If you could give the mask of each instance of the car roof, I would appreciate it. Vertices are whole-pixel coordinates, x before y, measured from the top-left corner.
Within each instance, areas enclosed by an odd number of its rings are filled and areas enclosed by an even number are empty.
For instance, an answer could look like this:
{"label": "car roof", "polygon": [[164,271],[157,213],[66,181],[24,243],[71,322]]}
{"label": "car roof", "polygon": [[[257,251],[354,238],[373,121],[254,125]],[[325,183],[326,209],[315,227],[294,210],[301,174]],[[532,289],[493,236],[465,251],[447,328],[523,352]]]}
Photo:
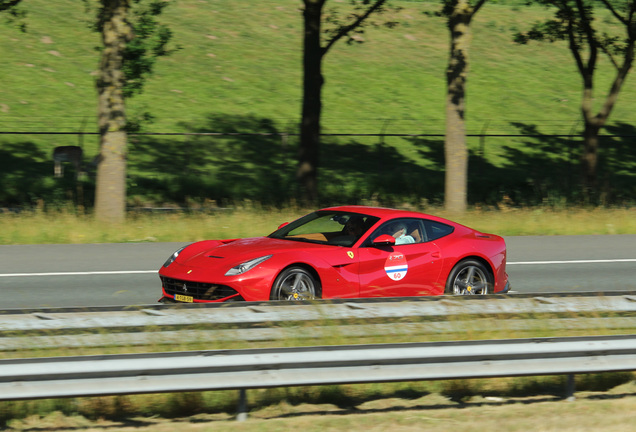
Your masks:
{"label": "car roof", "polygon": [[337,206],[320,209],[327,211],[338,211],[360,213],[379,217],[383,219],[389,218],[404,217],[426,218],[454,225],[460,225],[455,222],[443,218],[420,212],[390,208],[354,205],[350,205],[346,206]]}

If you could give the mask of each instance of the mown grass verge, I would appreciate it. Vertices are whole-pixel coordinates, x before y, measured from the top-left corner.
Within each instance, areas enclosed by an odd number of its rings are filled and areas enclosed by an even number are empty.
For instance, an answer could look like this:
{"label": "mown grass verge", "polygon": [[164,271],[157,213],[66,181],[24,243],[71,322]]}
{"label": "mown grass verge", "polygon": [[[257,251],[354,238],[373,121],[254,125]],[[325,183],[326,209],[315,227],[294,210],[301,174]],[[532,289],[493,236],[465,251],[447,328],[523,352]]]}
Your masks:
{"label": "mown grass verge", "polygon": [[105,418],[92,421],[80,416],[65,416],[58,412],[43,417],[34,416],[18,421],[11,422],[12,430],[28,431],[57,430],[107,430],[111,432],[170,432],[177,430],[184,432],[222,432],[302,430],[308,432],[363,430],[371,432],[412,432],[424,430],[428,432],[446,432],[450,430],[487,430],[491,432],[529,431],[562,432],[622,432],[629,429],[632,422],[635,387],[633,383],[616,387],[607,393],[585,392],[578,393],[576,402],[572,403],[548,395],[523,398],[475,397],[464,403],[456,403],[439,394],[427,394],[423,396],[396,394],[394,398],[370,400],[350,409],[342,409],[332,404],[281,403],[251,410],[247,422],[236,422],[233,414],[221,413],[204,413],[191,416],[169,419],[153,416],[111,420]]}
{"label": "mown grass verge", "polygon": [[[263,207],[249,202],[226,208],[210,207],[198,207],[184,211],[168,210],[162,214],[131,213],[123,224],[110,225],[97,222],[91,215],[75,210],[72,206],[66,209],[15,213],[0,213],[0,244],[58,244],[191,241],[248,237],[267,235],[275,230],[281,223],[293,220],[311,211],[297,206],[279,208]],[[475,207],[462,216],[449,214],[440,208],[429,206],[417,207],[406,204],[399,208],[417,210],[449,218],[481,231],[507,236],[532,235],[632,234],[636,234],[636,209],[627,207],[615,208],[578,207],[568,208],[556,208],[549,206],[525,208],[510,207],[503,204],[491,207]]]}

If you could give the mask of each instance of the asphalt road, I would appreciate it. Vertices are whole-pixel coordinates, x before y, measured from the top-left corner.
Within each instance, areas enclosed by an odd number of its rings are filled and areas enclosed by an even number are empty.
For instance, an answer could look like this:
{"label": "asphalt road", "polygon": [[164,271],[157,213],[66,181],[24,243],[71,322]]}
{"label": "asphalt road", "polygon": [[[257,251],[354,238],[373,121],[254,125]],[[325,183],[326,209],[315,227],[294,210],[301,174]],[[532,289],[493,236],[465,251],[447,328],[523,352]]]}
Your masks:
{"label": "asphalt road", "polygon": [[[49,245],[24,245],[0,246],[0,309],[15,308],[113,306],[155,304],[160,295],[160,285],[157,270],[169,255],[185,243],[138,243],[134,244]],[[611,236],[542,236],[507,237],[508,253],[508,271],[514,293],[576,292],[593,291],[636,291],[636,235],[615,235]]]}

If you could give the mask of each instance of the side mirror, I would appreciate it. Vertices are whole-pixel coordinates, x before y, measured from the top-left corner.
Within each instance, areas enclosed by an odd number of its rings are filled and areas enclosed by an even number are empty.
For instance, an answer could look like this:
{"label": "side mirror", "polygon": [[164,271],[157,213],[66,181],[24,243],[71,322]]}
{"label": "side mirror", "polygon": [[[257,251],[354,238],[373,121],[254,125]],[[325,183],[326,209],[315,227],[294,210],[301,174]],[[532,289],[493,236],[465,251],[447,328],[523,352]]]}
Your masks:
{"label": "side mirror", "polygon": [[392,236],[388,234],[382,234],[374,239],[371,243],[375,246],[394,246],[395,244],[395,238]]}
{"label": "side mirror", "polygon": [[280,229],[289,224],[289,222],[285,222],[283,223],[280,225],[279,225],[278,229]]}

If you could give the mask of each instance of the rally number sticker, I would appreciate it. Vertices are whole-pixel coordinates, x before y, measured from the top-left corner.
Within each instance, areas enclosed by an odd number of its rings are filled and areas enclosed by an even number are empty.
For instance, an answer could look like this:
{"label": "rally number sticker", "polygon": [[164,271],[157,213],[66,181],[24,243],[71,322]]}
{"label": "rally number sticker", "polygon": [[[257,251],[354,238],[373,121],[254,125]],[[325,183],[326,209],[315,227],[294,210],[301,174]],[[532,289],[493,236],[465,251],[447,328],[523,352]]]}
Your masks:
{"label": "rally number sticker", "polygon": [[388,277],[396,281],[403,279],[406,275],[408,270],[408,264],[406,259],[403,253],[393,252],[387,258],[384,269]]}

